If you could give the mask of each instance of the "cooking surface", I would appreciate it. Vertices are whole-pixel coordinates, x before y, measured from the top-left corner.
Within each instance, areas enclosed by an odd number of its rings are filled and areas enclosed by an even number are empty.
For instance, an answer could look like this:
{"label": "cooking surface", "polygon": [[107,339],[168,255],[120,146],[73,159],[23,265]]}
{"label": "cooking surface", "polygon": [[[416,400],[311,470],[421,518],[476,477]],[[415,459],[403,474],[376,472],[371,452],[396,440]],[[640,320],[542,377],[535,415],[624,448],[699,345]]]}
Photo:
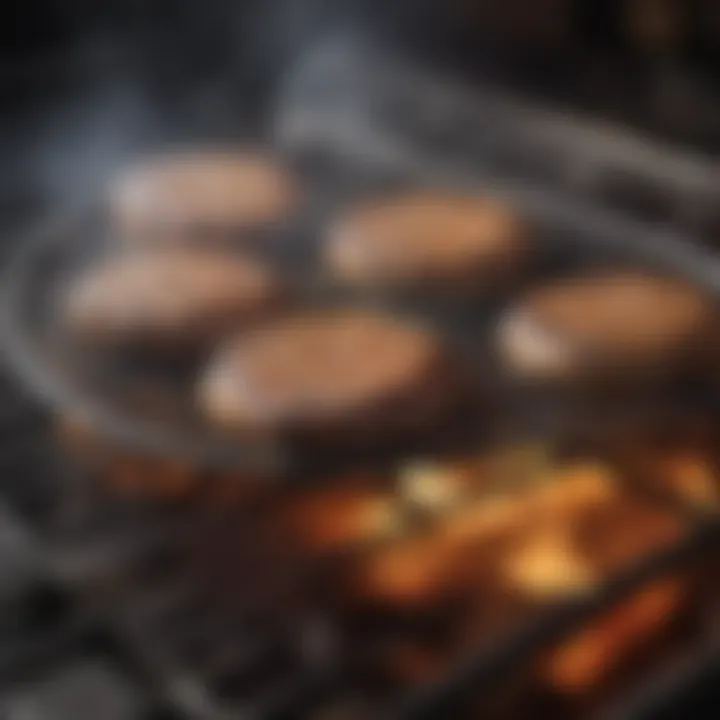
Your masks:
{"label": "cooking surface", "polygon": [[[101,509],[89,502],[85,489],[73,487],[74,469],[58,457],[47,437],[45,421],[20,394],[14,381],[6,379],[0,387],[3,409],[0,418],[0,466],[4,477],[0,522],[0,566],[3,646],[0,652],[0,711],[11,720],[49,720],[74,719],[163,720],[229,717],[220,701],[223,662],[235,663],[242,650],[257,661],[252,637],[229,634],[234,618],[199,612],[188,598],[180,576],[165,583],[157,568],[170,566],[179,531],[170,512],[166,525],[154,516],[149,524],[138,510],[116,504]],[[97,48],[82,59],[67,60],[73,67],[96,68],[66,83],[49,81],[54,72],[46,64],[21,81],[7,77],[8,114],[0,121],[5,172],[0,188],[3,253],[11,247],[13,239],[46,211],[85,200],[108,170],[150,143],[209,136],[253,137],[258,129],[257,118],[247,116],[237,92],[226,93],[227,81],[192,84],[185,91],[168,86],[164,95],[136,80],[124,60]],[[325,666],[332,653],[326,642],[328,631],[317,618],[308,618],[293,641],[317,655],[317,672],[275,687],[250,710],[254,717],[296,717],[294,710],[335,679]],[[717,672],[712,668],[720,663],[720,644],[714,637],[667,682],[668,692],[686,676],[703,685],[691,700],[699,705],[717,695]],[[203,643],[220,668],[217,686],[209,692],[197,676],[179,664],[180,654],[163,656],[172,643]],[[716,717],[712,708],[697,709],[682,695],[674,698],[677,712],[667,707],[662,696],[653,696],[653,714],[637,713],[631,717]],[[121,613],[110,616],[85,602],[87,585],[125,599]],[[260,639],[260,655],[269,653],[273,664],[297,650]],[[147,643],[147,627],[169,633],[170,645]],[[638,689],[639,704],[648,688]],[[246,681],[251,688],[254,684],[250,671]]]}

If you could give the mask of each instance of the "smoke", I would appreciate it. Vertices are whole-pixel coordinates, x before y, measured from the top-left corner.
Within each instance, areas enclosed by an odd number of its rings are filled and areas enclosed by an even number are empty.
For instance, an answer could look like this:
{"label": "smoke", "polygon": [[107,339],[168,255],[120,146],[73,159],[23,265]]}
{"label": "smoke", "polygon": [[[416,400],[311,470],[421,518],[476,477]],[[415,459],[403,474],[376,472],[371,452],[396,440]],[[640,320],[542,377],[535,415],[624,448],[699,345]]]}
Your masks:
{"label": "smoke", "polygon": [[[17,96],[2,99],[16,117],[1,121],[0,154],[5,170],[0,186],[0,195],[21,190],[56,204],[91,198],[115,169],[144,147],[187,139],[241,137],[264,126],[274,105],[280,80],[306,51],[339,34],[358,31],[383,3],[358,0],[206,0],[202,3],[181,0],[169,3],[132,2],[99,12],[97,22],[90,18],[94,5],[83,8],[87,15],[62,57],[41,57],[17,73]],[[24,104],[31,97],[30,108]]]}
{"label": "smoke", "polygon": [[131,83],[119,82],[79,102],[56,110],[49,125],[41,128],[33,144],[29,161],[38,181],[40,191],[55,202],[75,204],[95,195],[107,176],[148,140],[158,122],[139,88]]}

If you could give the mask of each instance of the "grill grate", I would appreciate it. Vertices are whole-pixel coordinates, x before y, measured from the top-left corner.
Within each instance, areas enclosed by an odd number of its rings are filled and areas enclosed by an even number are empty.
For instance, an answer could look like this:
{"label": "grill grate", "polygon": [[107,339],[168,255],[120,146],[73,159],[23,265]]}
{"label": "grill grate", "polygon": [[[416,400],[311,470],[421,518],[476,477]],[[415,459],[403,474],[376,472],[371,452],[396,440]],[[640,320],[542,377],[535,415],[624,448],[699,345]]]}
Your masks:
{"label": "grill grate", "polygon": [[[510,674],[529,649],[554,639],[656,575],[720,548],[720,522],[702,522],[684,545],[646,561],[593,594],[534,620],[504,643],[474,655],[430,686],[395,697],[367,664],[373,653],[345,640],[341,617],[330,615],[313,585],[324,567],[301,567],[289,577],[275,577],[277,592],[263,593],[243,607],[222,601],[224,587],[208,585],[186,558],[203,525],[190,508],[144,508],[103,501],[72,481],[76,474],[54,447],[44,416],[19,396],[11,378],[1,380],[0,463],[6,507],[0,507],[0,605],[3,609],[0,707],[12,720],[33,713],[41,720],[100,717],[145,720],[256,718],[260,720],[300,718],[449,718],[468,691],[493,686]],[[647,186],[645,178],[707,186],[708,176],[689,160],[678,178],[677,155],[629,152],[631,190],[622,190],[632,212],[610,217],[596,208],[588,211],[607,224],[619,223],[624,236],[634,227],[651,243],[657,243],[656,230],[642,221],[664,204],[655,185]],[[664,670],[660,689],[656,677],[610,708],[613,717],[648,717],[661,705],[665,709],[717,661],[720,637],[714,633],[686,652],[680,663]],[[559,186],[580,178],[578,196],[596,185],[596,176],[576,164],[560,163],[560,176],[547,170],[556,160],[548,147],[548,155],[518,150],[514,160],[499,153],[495,161],[522,171],[541,165],[537,178],[556,178]],[[456,126],[450,98],[435,125],[412,136],[418,147],[447,149],[448,132],[460,151],[468,142]],[[368,129],[381,156],[397,159],[395,139],[383,147],[375,128]],[[287,142],[307,145],[308,137],[297,138],[297,124],[281,133]],[[282,116],[291,126],[298,121],[295,108],[288,106]],[[605,167],[608,188],[616,192],[617,181]],[[480,156],[493,143],[477,141]],[[686,231],[680,223],[674,231],[684,242]],[[685,246],[669,243],[669,254]],[[283,623],[272,622],[282,607]],[[329,131],[322,139],[323,146],[335,135]],[[608,162],[609,151],[596,161]],[[389,117],[380,123],[393,127]]]}
{"label": "grill grate", "polygon": [[[39,679],[37,704],[59,693],[57,703],[63,702],[65,683],[94,684],[95,671],[53,677],[74,652],[83,658],[100,644],[121,678],[131,668],[130,677],[143,704],[127,697],[123,680],[110,692],[121,708],[146,708],[129,717],[154,718],[153,713],[169,713],[166,717],[216,719],[229,717],[284,718],[324,717],[349,706],[350,717],[432,718],[447,717],[453,704],[462,700],[468,687],[478,689],[501,681],[528,648],[563,634],[586,616],[666,568],[719,546],[720,529],[715,521],[706,524],[682,547],[646,563],[602,591],[530,624],[495,652],[481,654],[437,684],[370,709],[356,703],[384,697],[383,689],[347,663],[334,645],[335,634],[326,616],[288,617],[287,628],[262,626],[250,613],[237,617],[198,592],[198,585],[177,560],[178,549],[187,547],[187,517],[166,513],[113,510],[113,522],[98,522],[96,505],[87,528],[81,532],[77,520],[27,512],[22,501],[14,505],[11,500],[2,522],[8,559],[0,558],[3,572],[9,568],[7,587],[23,621],[16,625],[16,640],[5,642],[0,661],[0,679],[51,676],[48,687]],[[696,661],[670,670],[675,684],[662,684],[664,707],[670,688],[678,693],[708,667],[702,659],[714,660],[718,650],[715,636],[705,639],[688,655]],[[648,692],[629,698],[630,706],[657,706],[658,698]],[[8,706],[14,713],[31,701],[11,694]],[[43,467],[45,478],[53,475],[52,467]],[[16,578],[12,571],[19,565],[24,570]],[[38,556],[37,568],[26,561]]]}

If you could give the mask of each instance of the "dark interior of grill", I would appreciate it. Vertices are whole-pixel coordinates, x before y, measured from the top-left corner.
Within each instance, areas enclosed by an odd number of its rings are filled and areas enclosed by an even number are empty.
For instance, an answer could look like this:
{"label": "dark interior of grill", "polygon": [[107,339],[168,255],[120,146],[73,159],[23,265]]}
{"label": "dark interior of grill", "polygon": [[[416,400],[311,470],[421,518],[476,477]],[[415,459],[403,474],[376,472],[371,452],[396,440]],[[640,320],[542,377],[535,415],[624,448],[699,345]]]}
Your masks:
{"label": "dark interior of grill", "polygon": [[[684,528],[679,538],[646,552],[585,593],[534,607],[486,582],[487,614],[456,597],[406,614],[391,605],[358,605],[346,585],[347,568],[375,557],[394,542],[429,537],[445,516],[394,489],[390,534],[309,554],[301,541],[317,529],[300,523],[299,535],[284,534],[294,506],[329,489],[365,490],[397,469],[389,458],[310,457],[274,482],[247,483],[236,456],[202,444],[183,422],[167,463],[153,433],[133,426],[135,418],[107,397],[83,419],[114,438],[99,444],[68,416],[58,418],[46,405],[68,397],[32,363],[44,353],[28,319],[32,303],[49,304],[38,278],[55,274],[67,258],[45,254],[43,234],[56,239],[59,217],[74,219],[97,201],[98,188],[120,165],[150,149],[207,141],[262,143],[294,158],[320,199],[289,237],[314,236],[313,220],[334,203],[414,185],[494,189],[571,248],[550,253],[537,273],[614,261],[669,271],[718,296],[720,285],[715,235],[720,225],[715,164],[720,113],[716,84],[720,26],[714,2],[660,2],[665,32],[648,39],[627,19],[630,2],[570,2],[506,3],[292,0],[130,3],[26,1],[13,22],[0,24],[0,124],[3,329],[8,360],[0,379],[0,465],[3,481],[0,511],[0,718],[147,720],[445,718],[713,718],[718,714],[720,522],[716,510],[660,486],[640,461],[622,477],[633,500],[669,515]],[[666,400],[642,395],[618,409],[539,396],[497,414],[489,443],[538,439],[564,462],[599,457],[623,463],[635,412],[654,419],[653,447],[696,440],[717,448],[718,392],[690,379],[678,387],[665,423]],[[660,639],[628,660],[596,697],[556,697],[532,679],[539,662],[624,603],[635,603],[645,590],[670,587],[681,575],[692,599]],[[469,326],[490,322],[441,308],[429,320],[478,355]],[[155,477],[157,498],[137,493],[133,477]],[[113,491],[102,475],[113,466]]]}

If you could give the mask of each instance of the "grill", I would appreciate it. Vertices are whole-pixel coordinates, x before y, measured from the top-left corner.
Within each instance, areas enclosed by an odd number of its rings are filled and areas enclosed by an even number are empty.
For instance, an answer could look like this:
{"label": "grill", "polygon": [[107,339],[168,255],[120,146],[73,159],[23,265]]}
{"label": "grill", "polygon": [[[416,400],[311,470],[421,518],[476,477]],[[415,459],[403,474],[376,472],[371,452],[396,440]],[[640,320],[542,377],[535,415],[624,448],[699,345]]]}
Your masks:
{"label": "grill", "polygon": [[[678,508],[693,528],[681,543],[646,558],[592,592],[532,617],[496,642],[473,649],[429,685],[391,690],[369,658],[381,657],[385,648],[357,644],[364,630],[340,628],[343,618],[327,611],[322,580],[346,558],[329,556],[309,565],[289,563],[288,548],[269,546],[270,557],[245,552],[263,530],[263,507],[225,513],[195,495],[189,502],[161,506],[122,501],[88,485],[82,471],[57,449],[48,417],[23,396],[9,373],[2,383],[4,500],[0,510],[0,560],[2,564],[3,649],[0,655],[0,706],[9,718],[131,718],[141,720],[249,718],[455,718],[470,706],[477,715],[503,714],[495,689],[511,687],[529,658],[651,581],[681,567],[710,568],[720,552],[720,520],[693,507]],[[523,106],[490,88],[469,93],[419,74],[359,42],[330,44],[296,68],[282,94],[275,134],[277,143],[352,188],[414,180],[476,186],[488,181],[514,202],[565,231],[584,228],[588,255],[622,252],[669,267],[718,293],[720,265],[703,246],[711,242],[717,208],[715,171],[699,159],[604,128]],[[720,650],[716,589],[711,587],[700,631],[656,664],[652,674],[593,711],[600,717],[669,717],[687,715],[689,700],[711,703]],[[26,178],[7,195],[8,229],[22,225],[32,211],[71,200]],[[223,136],[237,108],[225,107],[191,127],[172,128],[177,137]],[[164,133],[162,120],[155,117],[137,134],[119,141],[112,151],[120,156]],[[229,564],[235,577],[253,577],[253,594],[228,582]],[[101,167],[88,168],[86,186],[114,160],[113,156]],[[370,548],[356,547],[344,551],[361,554]],[[41,157],[36,171],[48,170]],[[521,116],[516,127],[506,119]]]}

